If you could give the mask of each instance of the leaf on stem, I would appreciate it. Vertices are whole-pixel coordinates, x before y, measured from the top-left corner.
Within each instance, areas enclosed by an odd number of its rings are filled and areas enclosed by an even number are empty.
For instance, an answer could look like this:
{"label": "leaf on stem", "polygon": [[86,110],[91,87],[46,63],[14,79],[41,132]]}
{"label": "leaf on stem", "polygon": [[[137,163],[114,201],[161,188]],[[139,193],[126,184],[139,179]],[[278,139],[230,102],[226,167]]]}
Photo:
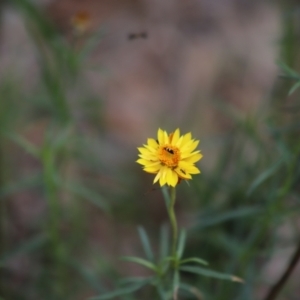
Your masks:
{"label": "leaf on stem", "polygon": [[28,153],[32,155],[33,157],[38,158],[40,157],[40,150],[33,144],[22,137],[16,134],[6,134],[7,137],[18,145],[22,148]]}
{"label": "leaf on stem", "polygon": [[289,96],[293,94],[300,86],[300,81],[299,81],[293,85],[290,90],[288,94]]}
{"label": "leaf on stem", "polygon": [[181,230],[179,237],[178,243],[177,254],[177,259],[180,259],[182,256],[184,251],[186,238],[186,232],[185,230]]}
{"label": "leaf on stem", "polygon": [[201,292],[195,287],[185,283],[180,283],[180,287],[179,285],[180,290],[182,290],[186,291],[196,297],[196,299],[201,300],[205,299],[204,298]]}
{"label": "leaf on stem", "polygon": [[37,173],[33,175],[28,175],[18,181],[11,183],[9,183],[0,187],[0,198],[3,198],[14,194],[15,193],[34,187],[36,187],[42,184],[42,180],[41,173]]}
{"label": "leaf on stem", "polygon": [[215,271],[199,267],[191,266],[183,266],[179,268],[181,269],[179,270],[183,271],[200,275],[224,280],[228,280],[236,282],[243,283],[244,281],[244,280],[236,276],[229,274],[222,273]]}
{"label": "leaf on stem", "polygon": [[90,285],[95,291],[99,293],[104,291],[104,287],[100,284],[99,279],[93,271],[89,269],[81,263],[78,261],[74,259],[68,259],[67,262],[74,271],[78,273],[84,281]]}
{"label": "leaf on stem", "polygon": [[148,260],[153,262],[154,260],[154,256],[151,248],[150,241],[146,232],[144,228],[140,226],[138,227],[138,231],[142,244],[145,254]]}
{"label": "leaf on stem", "polygon": [[169,236],[168,227],[165,225],[164,224],[161,228],[160,237],[160,259],[162,260],[168,255],[169,251],[169,245],[168,240],[169,242]]}
{"label": "leaf on stem", "polygon": [[121,257],[122,260],[131,262],[139,264],[143,266],[156,272],[158,271],[158,267],[154,264],[151,262],[141,258],[137,257],[125,256],[127,257]]}
{"label": "leaf on stem", "polygon": [[294,70],[287,65],[283,62],[279,61],[278,63],[277,61],[277,65],[285,72],[285,76],[286,75],[291,79],[300,79],[300,75]]}
{"label": "leaf on stem", "polygon": [[158,294],[161,300],[167,300],[171,297],[168,297],[168,293],[164,290],[161,284],[157,284],[156,287]]}
{"label": "leaf on stem", "polygon": [[107,293],[103,295],[94,297],[89,299],[90,300],[98,300],[111,299],[120,296],[132,293],[140,289],[147,284],[148,284],[149,280],[145,280],[145,281],[134,284],[123,288],[117,289],[114,291]]}
{"label": "leaf on stem", "polygon": [[180,282],[180,273],[177,269],[174,273],[173,280],[173,299],[176,300],[178,299],[178,293]]}
{"label": "leaf on stem", "polygon": [[195,257],[191,257],[193,258],[187,258],[180,261],[180,263],[181,265],[192,262],[200,264],[207,266],[208,264],[208,262],[202,259]]}

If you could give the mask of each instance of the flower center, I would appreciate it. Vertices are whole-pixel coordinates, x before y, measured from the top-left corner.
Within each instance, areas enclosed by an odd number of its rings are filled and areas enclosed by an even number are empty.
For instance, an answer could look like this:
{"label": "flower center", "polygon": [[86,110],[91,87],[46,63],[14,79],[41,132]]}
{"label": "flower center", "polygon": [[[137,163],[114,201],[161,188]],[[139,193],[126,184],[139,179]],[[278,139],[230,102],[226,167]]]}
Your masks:
{"label": "flower center", "polygon": [[160,146],[160,147],[158,151],[158,157],[160,161],[162,164],[167,166],[168,167],[173,168],[177,167],[178,163],[180,159],[180,152],[178,148],[174,146],[170,145],[167,144],[167,145]]}

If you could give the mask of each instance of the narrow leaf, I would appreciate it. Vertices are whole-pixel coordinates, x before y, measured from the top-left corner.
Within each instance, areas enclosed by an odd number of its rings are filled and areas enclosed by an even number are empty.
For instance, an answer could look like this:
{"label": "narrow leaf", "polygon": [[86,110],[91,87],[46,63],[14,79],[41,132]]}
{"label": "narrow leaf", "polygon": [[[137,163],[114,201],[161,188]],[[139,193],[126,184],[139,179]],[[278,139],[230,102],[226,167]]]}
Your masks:
{"label": "narrow leaf", "polygon": [[233,275],[222,273],[208,269],[203,268],[199,267],[191,266],[183,266],[179,268],[181,269],[179,270],[183,271],[200,275],[207,277],[210,277],[225,280],[229,280],[231,281],[243,283],[244,282],[243,279]]}
{"label": "narrow leaf", "polygon": [[169,294],[165,291],[164,290],[161,284],[162,283],[158,283],[156,286],[158,294],[161,300],[168,300],[169,298],[167,294]]}
{"label": "narrow leaf", "polygon": [[180,288],[182,290],[186,291],[196,297],[196,299],[201,300],[205,299],[204,298],[201,292],[195,287],[185,283],[180,283],[179,289]]}
{"label": "narrow leaf", "polygon": [[192,262],[199,264],[201,264],[207,266],[208,264],[208,262],[202,259],[195,257],[191,257],[193,258],[187,258],[180,261],[181,266],[183,264],[184,264]]}
{"label": "narrow leaf", "polygon": [[284,63],[282,62],[277,62],[277,64],[285,73],[291,77],[291,79],[299,79],[300,77],[300,75],[294,70]]}
{"label": "narrow leaf", "polygon": [[145,285],[148,283],[146,282],[142,282],[144,283],[141,283],[118,289],[112,292],[107,293],[103,295],[91,298],[88,300],[98,300],[111,299],[120,296],[132,293],[140,289]]}
{"label": "narrow leaf", "polygon": [[24,190],[33,187],[35,187],[43,182],[42,181],[41,175],[39,172],[38,174],[30,175],[32,176],[28,175],[26,177],[21,179],[18,181],[13,183],[9,183],[2,187],[0,187],[0,198],[5,197]]}
{"label": "narrow leaf", "polygon": [[99,293],[104,291],[104,289],[102,285],[100,285],[99,280],[92,270],[91,270],[87,268],[79,262],[75,260],[71,259],[68,261],[71,267],[80,274],[83,279],[96,291],[99,292]]}
{"label": "narrow leaf", "polygon": [[139,226],[138,229],[138,231],[142,244],[145,254],[148,260],[153,262],[154,260],[154,256],[151,247],[149,239],[147,234],[144,228]]}
{"label": "narrow leaf", "polygon": [[300,81],[299,81],[293,85],[290,90],[288,94],[289,96],[293,94],[300,86]]}
{"label": "narrow leaf", "polygon": [[129,285],[127,284],[132,284],[141,283],[141,282],[153,280],[154,277],[126,277],[128,278],[124,278],[120,280],[120,283],[121,285],[125,284]]}
{"label": "narrow leaf", "polygon": [[161,227],[160,236],[160,259],[162,260],[168,255],[169,251],[169,242],[168,244],[169,238],[169,234],[168,229],[166,225],[164,225]]}
{"label": "narrow leaf", "polygon": [[181,230],[179,237],[177,252],[177,258],[180,259],[182,257],[184,250],[186,238],[186,232],[185,230]]}
{"label": "narrow leaf", "polygon": [[135,257],[121,257],[122,260],[131,262],[139,264],[156,272],[157,272],[157,266],[155,265],[151,262],[141,258]]}
{"label": "narrow leaf", "polygon": [[248,216],[255,215],[263,210],[259,207],[257,206],[255,207],[251,206],[253,207],[248,206],[250,207],[242,207],[235,210],[226,211],[220,214],[213,213],[209,214],[206,216],[201,216],[200,220],[199,222],[195,224],[194,229],[196,229],[208,227],[223,223],[227,221],[228,221],[239,218],[244,218]]}
{"label": "narrow leaf", "polygon": [[100,194],[93,190],[82,185],[77,182],[73,182],[65,183],[61,182],[63,188],[65,188],[76,195],[79,196],[95,205],[104,211],[104,212],[109,213],[110,209],[106,201],[105,200]]}
{"label": "narrow leaf", "polygon": [[40,154],[40,152],[38,148],[33,144],[22,137],[16,134],[6,134],[7,137],[18,145],[22,148],[27,152],[36,158],[39,158]]}
{"label": "narrow leaf", "polygon": [[178,293],[180,281],[180,274],[178,270],[177,269],[174,273],[173,280],[173,299],[177,300],[178,298]]}
{"label": "narrow leaf", "polygon": [[280,159],[268,169],[259,175],[254,181],[251,185],[247,192],[247,196],[251,195],[253,191],[257,188],[270,177],[277,171],[282,164],[284,160]]}

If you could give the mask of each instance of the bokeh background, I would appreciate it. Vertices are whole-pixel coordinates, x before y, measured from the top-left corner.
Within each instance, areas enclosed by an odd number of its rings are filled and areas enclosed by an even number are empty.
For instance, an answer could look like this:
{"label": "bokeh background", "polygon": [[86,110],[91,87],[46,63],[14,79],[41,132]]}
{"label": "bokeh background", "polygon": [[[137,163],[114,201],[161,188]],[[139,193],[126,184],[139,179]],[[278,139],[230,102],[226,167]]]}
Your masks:
{"label": "bokeh background", "polygon": [[[188,230],[187,256],[198,256],[208,261],[213,269],[242,277],[246,282],[242,284],[182,274],[183,278],[197,288],[203,296],[182,296],[182,299],[252,300],[265,298],[271,288],[283,274],[299,242],[300,178],[299,92],[288,93],[297,78],[288,67],[299,71],[300,2],[296,1],[192,0],[52,0],[48,1],[9,0],[1,2],[0,69],[0,294],[0,300],[71,299],[87,299],[115,288],[119,279],[125,276],[143,276],[149,273],[141,267],[118,260],[120,255],[143,255],[137,231],[137,226],[143,226],[150,236],[153,248],[158,250],[160,230],[167,224],[167,215],[160,189],[152,185],[153,177],[143,172],[137,162],[137,149],[150,137],[155,137],[158,127],[170,132],[179,127],[183,133],[191,131],[194,138],[201,140],[200,147],[204,156],[199,165],[202,172],[188,184],[183,183],[178,186],[177,211],[180,226]],[[298,266],[277,298],[283,300],[298,300],[300,293]],[[150,288],[120,299],[156,299]]]}

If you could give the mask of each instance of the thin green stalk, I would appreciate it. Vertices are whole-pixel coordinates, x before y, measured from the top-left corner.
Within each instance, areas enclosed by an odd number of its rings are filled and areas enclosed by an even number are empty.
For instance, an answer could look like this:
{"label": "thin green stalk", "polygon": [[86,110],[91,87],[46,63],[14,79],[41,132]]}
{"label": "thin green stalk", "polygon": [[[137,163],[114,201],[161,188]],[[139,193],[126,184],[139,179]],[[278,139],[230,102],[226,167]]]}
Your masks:
{"label": "thin green stalk", "polygon": [[169,204],[168,211],[169,216],[171,224],[172,232],[172,243],[171,254],[175,262],[177,246],[178,234],[178,229],[176,217],[174,207],[175,207],[176,197],[176,189],[175,187],[171,187],[170,190],[170,200],[171,200]]}
{"label": "thin green stalk", "polygon": [[63,265],[64,255],[64,250],[60,235],[59,228],[60,208],[58,198],[58,194],[56,185],[54,181],[54,177],[55,167],[53,154],[50,148],[46,148],[44,151],[42,161],[43,159],[43,166],[44,170],[43,172],[46,195],[48,203],[49,211],[48,230],[49,230],[51,245],[51,253],[53,261],[53,268],[55,279],[52,283],[53,293],[54,291],[55,296],[62,297],[64,292],[64,269]]}
{"label": "thin green stalk", "polygon": [[[5,248],[5,241],[4,222],[3,222],[5,215],[4,209],[4,204],[5,202],[0,197],[0,221],[1,219],[0,226],[0,246],[1,244],[0,251],[0,256],[1,258],[4,254],[6,249]],[[2,138],[0,141],[0,186],[4,186],[4,178],[2,170],[4,170],[4,155],[2,147]],[[5,296],[5,288],[4,284],[0,281],[0,294],[4,296]],[[4,269],[0,267],[0,278],[4,277],[4,273],[5,275]]]}

